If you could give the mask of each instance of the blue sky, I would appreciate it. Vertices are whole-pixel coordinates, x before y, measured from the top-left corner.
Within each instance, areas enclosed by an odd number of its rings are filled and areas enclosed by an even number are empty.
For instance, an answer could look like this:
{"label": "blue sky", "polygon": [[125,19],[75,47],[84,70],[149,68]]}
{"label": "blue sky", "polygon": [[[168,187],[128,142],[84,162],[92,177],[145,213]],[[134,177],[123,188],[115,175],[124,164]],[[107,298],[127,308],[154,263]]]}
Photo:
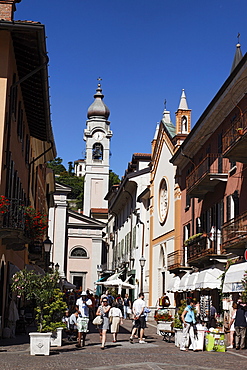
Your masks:
{"label": "blue sky", "polygon": [[48,53],[50,60],[49,67],[52,122],[58,155],[63,158],[63,162],[66,167],[68,162],[83,157],[85,146],[83,139],[83,132],[86,122],[87,109],[92,102],[99,75],[102,79],[102,85],[105,101],[111,112],[109,117],[113,134],[111,145],[111,169],[121,177],[134,152],[150,153],[152,140],[157,122],[161,120],[165,98],[173,123],[183,87],[185,90],[189,107],[192,111],[193,126],[229,75],[235,51],[238,31],[241,35],[240,40],[243,55],[247,49],[247,4],[246,0],[103,0],[23,0],[17,6],[15,20],[30,20],[42,22],[46,27]]}

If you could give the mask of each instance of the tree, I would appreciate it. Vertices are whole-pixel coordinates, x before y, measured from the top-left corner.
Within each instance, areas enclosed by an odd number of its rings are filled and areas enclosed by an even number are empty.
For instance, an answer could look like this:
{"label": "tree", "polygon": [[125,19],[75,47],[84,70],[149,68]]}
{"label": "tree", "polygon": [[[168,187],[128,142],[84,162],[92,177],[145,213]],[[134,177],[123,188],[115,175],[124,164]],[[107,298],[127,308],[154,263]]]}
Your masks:
{"label": "tree", "polygon": [[116,174],[111,170],[109,172],[109,188],[110,188],[114,185],[119,184],[120,182],[119,176]]}
{"label": "tree", "polygon": [[81,209],[83,208],[83,204],[84,184],[84,177],[78,177],[74,175],[72,175],[67,172],[67,173],[57,178],[57,182],[68,186],[72,189],[68,196],[68,199],[76,199],[77,201],[77,207]]}
{"label": "tree", "polygon": [[47,163],[47,167],[52,169],[54,172],[54,174],[59,175],[62,173],[67,172],[66,169],[62,163],[62,158],[58,157],[55,158],[55,159]]}
{"label": "tree", "polygon": [[[73,162],[68,162],[68,172],[62,163],[62,158],[58,157],[52,161],[48,162],[48,167],[52,169],[56,175],[60,176],[55,178],[57,182],[68,186],[72,189],[68,196],[68,199],[72,199],[76,200],[76,207],[83,210],[84,187],[84,177],[79,177],[75,175],[74,171]],[[111,170],[109,172],[109,188],[116,184],[119,184],[120,182],[119,176]]]}

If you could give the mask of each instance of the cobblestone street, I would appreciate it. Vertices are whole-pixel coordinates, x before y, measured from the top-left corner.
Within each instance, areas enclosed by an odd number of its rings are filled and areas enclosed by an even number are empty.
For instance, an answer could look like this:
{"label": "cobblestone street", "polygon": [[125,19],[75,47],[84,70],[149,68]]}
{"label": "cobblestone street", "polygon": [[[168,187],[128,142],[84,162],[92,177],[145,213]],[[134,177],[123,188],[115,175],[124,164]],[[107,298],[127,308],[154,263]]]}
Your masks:
{"label": "cobblestone street", "polygon": [[28,369],[32,370],[51,369],[69,370],[106,369],[172,369],[184,369],[191,368],[192,364],[194,369],[225,369],[233,369],[237,363],[239,367],[243,369],[247,368],[247,350],[241,351],[231,350],[225,353],[207,352],[182,352],[172,343],[164,342],[161,337],[156,334],[156,326],[155,322],[149,322],[146,331],[147,339],[147,344],[139,344],[137,338],[134,344],[129,343],[129,334],[131,327],[131,321],[125,321],[124,326],[119,335],[119,342],[113,344],[111,334],[108,333],[106,349],[103,351],[100,349],[99,336],[94,327],[90,329],[93,331],[88,334],[85,348],[79,349],[75,348],[75,343],[67,342],[61,347],[55,347],[51,348],[50,356],[29,356],[29,339],[27,335],[19,336],[16,339],[0,341],[0,366],[1,370],[16,369],[24,370]]}

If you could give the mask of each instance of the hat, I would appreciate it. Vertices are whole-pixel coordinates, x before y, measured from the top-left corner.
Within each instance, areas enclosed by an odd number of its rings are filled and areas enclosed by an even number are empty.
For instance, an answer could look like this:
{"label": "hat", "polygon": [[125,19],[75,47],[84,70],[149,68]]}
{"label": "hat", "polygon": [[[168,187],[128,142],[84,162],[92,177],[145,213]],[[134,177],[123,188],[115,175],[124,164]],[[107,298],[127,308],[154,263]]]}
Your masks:
{"label": "hat", "polygon": [[87,296],[87,293],[84,291],[82,291],[81,296]]}

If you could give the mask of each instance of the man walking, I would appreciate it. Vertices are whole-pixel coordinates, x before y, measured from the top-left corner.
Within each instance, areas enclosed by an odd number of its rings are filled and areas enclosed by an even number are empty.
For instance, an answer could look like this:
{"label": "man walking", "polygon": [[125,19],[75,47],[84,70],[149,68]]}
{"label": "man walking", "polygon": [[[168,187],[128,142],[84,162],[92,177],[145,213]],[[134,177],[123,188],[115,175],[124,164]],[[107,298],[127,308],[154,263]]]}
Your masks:
{"label": "man walking", "polygon": [[124,301],[124,319],[127,319],[129,314],[128,310],[132,309],[131,308],[131,302],[129,298],[129,295],[127,294],[125,294]]}
{"label": "man walking", "polygon": [[[89,308],[93,307],[92,306],[92,302],[91,299],[87,298],[87,292],[83,291],[80,298],[76,300],[76,309],[78,312],[77,326],[78,330],[78,342],[77,347],[85,346],[85,341],[87,332],[88,332],[89,312]],[[81,339],[82,341],[82,345],[81,344]]]}
{"label": "man walking", "polygon": [[144,332],[144,328],[146,327],[144,311],[145,307],[144,295],[143,293],[139,293],[138,299],[134,301],[133,306],[134,321],[134,325],[130,338],[130,342],[133,343],[133,338],[138,328],[139,330],[140,328],[140,336],[139,343],[141,344],[148,343],[143,340]]}
{"label": "man walking", "polygon": [[239,301],[238,304],[234,323],[236,335],[235,342],[236,350],[243,350],[245,347],[246,325],[247,327],[246,316],[246,305]]}

